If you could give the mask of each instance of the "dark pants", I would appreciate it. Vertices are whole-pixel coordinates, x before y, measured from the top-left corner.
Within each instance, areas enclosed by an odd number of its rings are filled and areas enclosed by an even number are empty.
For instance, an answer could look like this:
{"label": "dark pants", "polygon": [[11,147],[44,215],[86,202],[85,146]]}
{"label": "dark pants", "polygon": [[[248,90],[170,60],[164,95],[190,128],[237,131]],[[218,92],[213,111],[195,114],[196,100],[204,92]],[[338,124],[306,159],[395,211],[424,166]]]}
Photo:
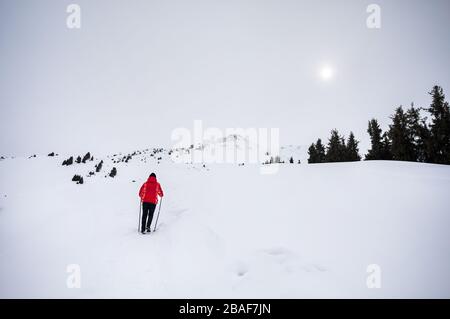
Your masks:
{"label": "dark pants", "polygon": [[156,206],[156,204],[152,203],[143,202],[142,205],[143,212],[142,216],[141,227],[141,231],[144,232],[146,228],[149,230],[152,222],[153,216]]}

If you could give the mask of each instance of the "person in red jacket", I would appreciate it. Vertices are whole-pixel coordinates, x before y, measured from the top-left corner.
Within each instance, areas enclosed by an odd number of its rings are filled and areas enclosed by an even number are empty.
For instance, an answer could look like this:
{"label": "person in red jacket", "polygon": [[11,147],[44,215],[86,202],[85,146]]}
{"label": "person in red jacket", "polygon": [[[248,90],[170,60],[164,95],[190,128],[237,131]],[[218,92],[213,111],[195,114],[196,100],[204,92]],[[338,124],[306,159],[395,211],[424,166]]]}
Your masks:
{"label": "person in red jacket", "polygon": [[158,202],[158,196],[163,197],[164,195],[161,185],[157,181],[155,173],[152,173],[149,177],[147,181],[141,186],[139,193],[139,197],[141,198],[143,214],[142,213],[141,229],[141,233],[151,232],[151,225],[155,209]]}

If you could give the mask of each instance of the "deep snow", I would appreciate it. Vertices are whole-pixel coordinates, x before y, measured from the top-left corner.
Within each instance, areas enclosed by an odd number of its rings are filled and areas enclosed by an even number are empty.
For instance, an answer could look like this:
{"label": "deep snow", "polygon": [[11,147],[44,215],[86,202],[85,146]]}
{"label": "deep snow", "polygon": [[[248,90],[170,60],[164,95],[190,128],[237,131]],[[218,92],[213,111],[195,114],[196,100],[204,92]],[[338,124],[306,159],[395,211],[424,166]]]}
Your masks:
{"label": "deep snow", "polygon": [[[309,165],[283,164],[277,174],[261,175],[258,165],[196,165],[171,163],[166,154],[160,164],[144,155],[135,157],[128,163],[113,164],[105,157],[103,172],[93,177],[84,177],[85,184],[77,185],[69,180],[76,173],[86,175],[97,161],[65,167],[60,166],[64,157],[10,158],[0,161],[0,297],[94,298],[98,297],[199,298],[255,298],[342,297],[371,298],[450,297],[450,166],[400,162],[363,162]],[[159,228],[156,233],[144,236],[137,234],[139,206],[138,189],[151,171],[155,171],[166,195],[163,200]],[[81,268],[81,289],[69,289],[66,285],[67,276],[66,267],[70,264],[79,264]],[[367,267],[377,263],[382,269],[380,289],[367,289]],[[119,169],[115,179],[104,177],[113,165]]]}

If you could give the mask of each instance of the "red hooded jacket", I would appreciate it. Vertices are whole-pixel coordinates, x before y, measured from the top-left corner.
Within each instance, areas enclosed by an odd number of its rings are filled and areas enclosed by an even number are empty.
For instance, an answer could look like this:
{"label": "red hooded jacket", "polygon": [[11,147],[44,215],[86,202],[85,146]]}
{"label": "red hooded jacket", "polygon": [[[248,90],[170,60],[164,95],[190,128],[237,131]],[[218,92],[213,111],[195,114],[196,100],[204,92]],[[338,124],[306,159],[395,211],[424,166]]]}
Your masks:
{"label": "red hooded jacket", "polygon": [[141,186],[139,193],[139,196],[143,202],[158,204],[158,194],[161,198],[162,197],[164,196],[163,191],[159,183],[157,182],[156,177],[152,176],[150,176],[146,182]]}

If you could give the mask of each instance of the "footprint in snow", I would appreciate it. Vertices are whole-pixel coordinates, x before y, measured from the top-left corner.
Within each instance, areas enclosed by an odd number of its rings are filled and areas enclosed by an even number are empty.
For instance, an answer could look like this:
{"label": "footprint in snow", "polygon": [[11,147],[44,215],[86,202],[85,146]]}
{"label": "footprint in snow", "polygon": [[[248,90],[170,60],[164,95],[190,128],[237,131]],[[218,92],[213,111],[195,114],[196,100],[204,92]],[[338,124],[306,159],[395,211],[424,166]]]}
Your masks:
{"label": "footprint in snow", "polygon": [[267,254],[268,254],[272,256],[278,256],[292,254],[290,251],[282,247],[273,247],[268,249],[262,250]]}
{"label": "footprint in snow", "polygon": [[241,277],[245,276],[248,272],[248,268],[244,262],[237,262],[234,267],[235,268],[234,270],[235,274],[237,277]]}
{"label": "footprint in snow", "polygon": [[328,270],[320,265],[306,262],[299,256],[294,252],[282,247],[273,247],[268,249],[263,250],[264,253],[270,256],[276,260],[280,264],[284,265],[289,272],[291,272],[296,268],[302,269],[307,272],[324,272]]}
{"label": "footprint in snow", "polygon": [[189,209],[175,209],[177,210],[172,210],[171,209],[170,214],[175,216],[176,217],[177,217],[181,215],[187,211]]}

